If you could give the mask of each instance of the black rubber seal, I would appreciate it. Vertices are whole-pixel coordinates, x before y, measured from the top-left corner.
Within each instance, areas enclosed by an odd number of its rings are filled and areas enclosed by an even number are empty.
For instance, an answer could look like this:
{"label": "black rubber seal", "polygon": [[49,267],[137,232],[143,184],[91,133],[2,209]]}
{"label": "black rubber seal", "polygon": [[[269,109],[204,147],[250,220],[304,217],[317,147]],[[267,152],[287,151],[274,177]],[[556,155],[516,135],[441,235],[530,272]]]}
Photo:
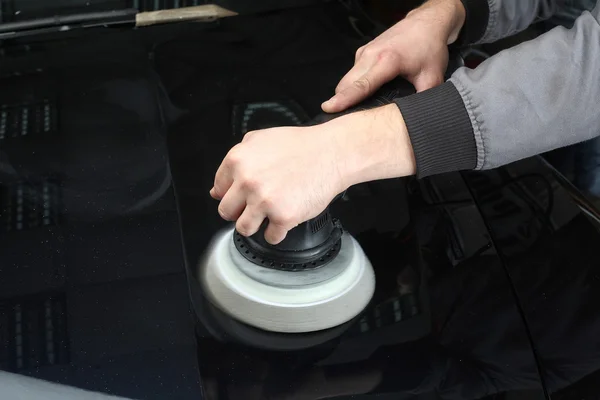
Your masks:
{"label": "black rubber seal", "polygon": [[[236,248],[242,256],[252,263],[259,266],[274,269],[286,271],[301,271],[317,269],[326,265],[332,261],[338,254],[341,248],[341,241],[343,230],[338,220],[331,220],[332,227],[325,239],[314,246],[305,248],[299,247],[298,249],[284,248],[280,245],[272,246],[261,240],[263,232],[259,231],[259,233],[250,237],[245,237],[235,231],[233,237],[234,243]],[[314,219],[305,223],[310,224]]]}

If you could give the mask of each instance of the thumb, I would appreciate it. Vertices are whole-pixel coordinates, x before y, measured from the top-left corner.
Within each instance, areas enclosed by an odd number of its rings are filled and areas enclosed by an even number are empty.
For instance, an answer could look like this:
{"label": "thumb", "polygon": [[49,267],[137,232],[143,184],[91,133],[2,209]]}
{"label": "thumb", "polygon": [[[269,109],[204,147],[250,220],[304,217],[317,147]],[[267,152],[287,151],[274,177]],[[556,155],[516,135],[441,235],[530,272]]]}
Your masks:
{"label": "thumb", "polygon": [[332,113],[342,111],[358,103],[371,95],[384,84],[397,76],[397,72],[392,64],[385,62],[380,62],[376,64],[364,74],[347,87],[339,92],[329,100],[322,104],[322,108],[325,112]]}
{"label": "thumb", "polygon": [[356,104],[370,95],[373,91],[373,85],[368,75],[365,75],[355,81],[347,87],[339,92],[330,99],[322,104],[323,111],[330,113],[340,112]]}

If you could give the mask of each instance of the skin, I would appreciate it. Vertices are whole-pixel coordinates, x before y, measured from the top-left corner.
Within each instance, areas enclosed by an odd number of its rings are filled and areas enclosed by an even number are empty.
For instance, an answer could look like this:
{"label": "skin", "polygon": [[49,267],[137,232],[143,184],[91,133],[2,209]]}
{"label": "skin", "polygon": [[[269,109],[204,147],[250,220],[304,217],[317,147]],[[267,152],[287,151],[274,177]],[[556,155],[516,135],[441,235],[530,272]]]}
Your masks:
{"label": "skin", "polygon": [[[218,212],[225,220],[236,221],[236,228],[240,234],[247,236],[255,234],[266,217],[269,221],[264,238],[271,244],[281,243],[289,230],[301,223],[320,214],[338,194],[353,185],[368,181],[413,175],[416,170],[414,155],[405,123],[397,106],[393,104],[366,111],[349,114],[320,125],[308,127],[280,127],[246,133],[242,142],[231,149],[218,169],[210,196],[219,201]],[[324,112],[338,112],[358,103],[370,95],[385,83],[397,76],[403,76],[421,91],[441,84],[448,61],[448,44],[455,41],[465,20],[465,11],[460,0],[430,0],[384,33],[357,51],[354,67],[342,78],[333,97],[322,105]]]}
{"label": "skin", "polygon": [[325,112],[338,112],[356,104],[368,97],[384,84],[398,76],[402,76],[413,84],[418,92],[423,91],[443,83],[444,74],[448,63],[448,45],[456,41],[465,19],[465,10],[460,0],[430,0],[421,7],[410,12],[407,17],[390,28],[372,41],[357,50],[354,67],[343,77],[336,88],[334,97],[323,103],[322,107]]}

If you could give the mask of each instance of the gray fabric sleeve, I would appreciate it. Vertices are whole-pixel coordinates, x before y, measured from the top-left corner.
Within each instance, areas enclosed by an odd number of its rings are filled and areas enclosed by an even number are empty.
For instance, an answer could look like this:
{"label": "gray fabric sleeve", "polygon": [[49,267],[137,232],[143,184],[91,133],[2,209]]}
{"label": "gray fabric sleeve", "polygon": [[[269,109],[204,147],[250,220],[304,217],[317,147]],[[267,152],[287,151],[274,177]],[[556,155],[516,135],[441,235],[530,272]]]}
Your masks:
{"label": "gray fabric sleeve", "polygon": [[572,29],[558,27],[533,40],[496,54],[474,69],[460,68],[443,86],[395,100],[405,120],[417,163],[417,175],[421,177],[444,172],[468,169],[489,169],[557,148],[583,141],[600,135],[600,49],[600,4],[591,12],[584,12]]}
{"label": "gray fabric sleeve", "polygon": [[524,30],[534,22],[550,18],[556,10],[557,4],[562,0],[482,0],[487,1],[489,10],[488,23],[482,37],[474,43],[489,43],[515,34]]}
{"label": "gray fabric sleeve", "polygon": [[513,35],[524,30],[534,22],[550,18],[556,10],[558,4],[562,4],[565,0],[461,0],[466,10],[466,19],[457,44],[462,45],[488,43]]}
{"label": "gray fabric sleeve", "polygon": [[497,54],[473,70],[461,68],[450,79],[460,93],[469,115],[477,148],[477,168],[494,168],[530,156],[592,138],[600,134],[600,113],[597,108],[600,103],[600,8],[598,3],[592,12],[584,12],[572,29],[558,27],[537,38]]}

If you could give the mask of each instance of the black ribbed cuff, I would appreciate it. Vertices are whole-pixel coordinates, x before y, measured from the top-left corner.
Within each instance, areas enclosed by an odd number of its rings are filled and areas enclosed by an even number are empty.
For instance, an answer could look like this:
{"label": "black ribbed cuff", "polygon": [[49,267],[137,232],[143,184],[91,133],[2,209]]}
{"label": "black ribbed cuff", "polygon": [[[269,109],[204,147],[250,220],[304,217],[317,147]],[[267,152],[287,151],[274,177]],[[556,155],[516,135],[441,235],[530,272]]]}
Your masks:
{"label": "black ribbed cuff", "polygon": [[466,46],[477,42],[482,39],[486,31],[489,21],[489,14],[490,12],[488,2],[487,0],[461,0],[466,12],[466,19],[455,45],[460,46]]}
{"label": "black ribbed cuff", "polygon": [[474,169],[477,165],[477,151],[472,124],[465,105],[456,87],[450,81],[439,86],[416,94],[394,100],[400,109],[409,133],[417,165],[417,177],[421,178],[431,175],[447,172]]}

